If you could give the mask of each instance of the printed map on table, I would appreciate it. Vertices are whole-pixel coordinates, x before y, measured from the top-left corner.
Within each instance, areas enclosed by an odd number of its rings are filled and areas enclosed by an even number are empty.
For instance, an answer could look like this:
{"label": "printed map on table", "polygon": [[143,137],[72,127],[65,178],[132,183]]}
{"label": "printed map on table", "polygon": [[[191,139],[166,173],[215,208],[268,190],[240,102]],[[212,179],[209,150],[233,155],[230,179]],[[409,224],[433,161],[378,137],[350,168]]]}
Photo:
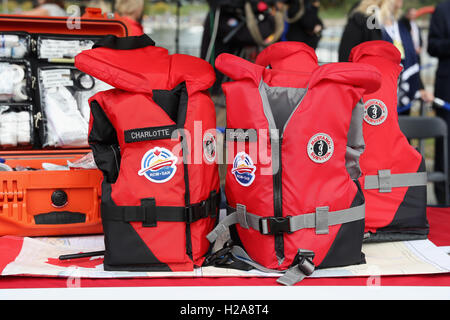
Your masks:
{"label": "printed map on table", "polygon": [[[252,277],[258,276],[265,277],[278,277],[279,274],[268,274],[253,270],[248,272],[231,269],[208,267],[199,268],[189,272],[120,272],[103,270],[103,256],[60,261],[58,258],[60,255],[104,250],[103,235],[96,236],[48,237],[27,238],[8,236],[0,237],[0,275],[4,276],[11,275],[45,276],[81,278],[111,278],[144,277],[221,277],[233,276]],[[400,275],[450,273],[450,258],[447,248],[436,247],[430,240],[411,241],[364,244],[363,249],[366,259],[366,264],[343,267],[316,270],[311,277],[338,277]]]}

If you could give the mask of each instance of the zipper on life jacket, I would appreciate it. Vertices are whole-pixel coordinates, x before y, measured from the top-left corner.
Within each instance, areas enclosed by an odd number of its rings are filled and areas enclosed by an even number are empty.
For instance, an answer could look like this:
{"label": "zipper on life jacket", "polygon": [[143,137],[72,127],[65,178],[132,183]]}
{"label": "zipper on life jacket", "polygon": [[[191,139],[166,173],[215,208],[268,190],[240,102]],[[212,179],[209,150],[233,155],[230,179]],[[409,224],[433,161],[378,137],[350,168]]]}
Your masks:
{"label": "zipper on life jacket", "polygon": [[[278,169],[275,175],[273,175],[274,204],[274,216],[278,218],[283,218],[282,199],[282,163],[281,159],[282,141],[282,132],[280,136],[280,130],[278,130],[278,137],[275,138],[278,140]],[[275,250],[277,258],[280,265],[285,258],[284,251],[284,239],[282,233],[274,234],[275,240]]]}
{"label": "zipper on life jacket", "polygon": [[274,235],[275,247],[275,253],[280,266],[283,262],[285,257],[284,242],[284,235],[286,223],[287,218],[283,217],[282,194],[282,148],[283,136],[287,126],[294,114],[301,104],[308,91],[308,85],[298,102],[291,111],[288,117],[282,125],[276,123],[274,112],[266,92],[263,81],[260,82],[259,90],[263,104],[264,113],[269,125],[269,134],[271,146],[273,185],[273,200],[274,216],[268,219],[273,222],[272,226],[282,225],[285,227],[280,228],[275,227],[270,233]]}

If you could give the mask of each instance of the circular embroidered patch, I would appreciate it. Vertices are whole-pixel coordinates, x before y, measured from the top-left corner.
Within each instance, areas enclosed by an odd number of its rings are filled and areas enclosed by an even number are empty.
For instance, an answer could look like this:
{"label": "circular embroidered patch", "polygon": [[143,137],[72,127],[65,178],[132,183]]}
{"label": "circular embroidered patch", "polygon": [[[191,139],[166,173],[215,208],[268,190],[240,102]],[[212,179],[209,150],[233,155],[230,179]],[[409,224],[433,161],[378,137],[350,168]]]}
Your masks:
{"label": "circular embroidered patch", "polygon": [[334,150],[334,145],[333,141],[329,135],[324,133],[315,134],[309,141],[307,148],[308,155],[313,162],[318,163],[323,163],[327,161],[332,157]]}
{"label": "circular embroidered patch", "polygon": [[216,158],[216,151],[217,145],[216,140],[213,134],[209,133],[205,133],[204,137],[203,138],[203,151],[205,158],[207,161],[213,163]]}
{"label": "circular embroidered patch", "polygon": [[233,166],[231,172],[235,177],[237,182],[243,186],[247,187],[251,185],[255,178],[255,174],[256,168],[251,158],[247,153],[243,152],[239,152],[235,157],[233,162]]}
{"label": "circular embroidered patch", "polygon": [[143,176],[152,182],[159,183],[163,183],[169,181],[174,176],[177,169],[176,165],[177,159],[168,149],[160,147],[156,147],[146,152],[141,161],[141,168],[138,173],[139,176]]}
{"label": "circular embroidered patch", "polygon": [[385,104],[380,100],[375,99],[371,99],[366,102],[364,106],[364,119],[368,124],[376,126],[382,124],[387,118],[388,114],[388,110]]}

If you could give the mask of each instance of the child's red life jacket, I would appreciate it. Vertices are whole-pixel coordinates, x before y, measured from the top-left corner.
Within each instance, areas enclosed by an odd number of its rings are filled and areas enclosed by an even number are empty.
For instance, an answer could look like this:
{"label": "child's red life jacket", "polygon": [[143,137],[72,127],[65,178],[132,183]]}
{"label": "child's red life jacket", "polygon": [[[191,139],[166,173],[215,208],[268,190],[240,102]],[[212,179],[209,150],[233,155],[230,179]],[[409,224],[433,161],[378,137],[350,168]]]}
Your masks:
{"label": "child's red life jacket", "polygon": [[205,235],[213,228],[217,217],[219,194],[219,178],[216,160],[215,109],[207,90],[215,82],[214,70],[207,62],[195,57],[179,54],[169,55],[166,49],[154,46],[153,42],[147,35],[137,37],[119,38],[111,36],[104,39],[91,50],[84,51],[76,57],[76,67],[116,88],[98,93],[90,99],[91,112],[89,140],[97,164],[104,174],[101,211],[105,240],[104,270],[149,271],[181,271],[192,270],[194,265],[201,265],[210,245]]}
{"label": "child's red life jacket", "polygon": [[364,259],[361,251],[364,228],[364,198],[357,177],[353,178],[347,169],[349,133],[354,110],[363,95],[378,90],[381,78],[379,72],[372,66],[355,63],[336,63],[319,67],[313,50],[304,44],[284,42],[267,47],[260,55],[254,64],[233,55],[223,54],[217,58],[215,64],[218,69],[233,80],[223,85],[227,107],[227,126],[226,135],[228,158],[228,167],[226,179],[226,193],[228,214],[208,236],[209,241],[214,241],[229,225],[233,241],[239,249],[231,249],[233,255],[265,270],[278,271],[285,273],[279,281],[285,284],[294,284],[317,267],[341,266],[361,263]]}
{"label": "child's red life jacket", "polygon": [[397,90],[399,74],[402,70],[400,53],[391,43],[384,41],[371,41],[361,44],[353,49],[350,56],[350,61],[372,65],[378,69],[382,76],[382,84],[378,91],[364,94],[365,110],[363,128],[364,137],[366,148],[360,159],[360,164],[363,174],[360,181],[366,200],[366,225],[365,230],[369,236],[366,241],[384,241],[422,239],[427,237],[429,228],[426,215],[427,195],[426,185],[427,177],[424,159],[420,153],[410,144],[400,129],[398,121],[397,104]]}

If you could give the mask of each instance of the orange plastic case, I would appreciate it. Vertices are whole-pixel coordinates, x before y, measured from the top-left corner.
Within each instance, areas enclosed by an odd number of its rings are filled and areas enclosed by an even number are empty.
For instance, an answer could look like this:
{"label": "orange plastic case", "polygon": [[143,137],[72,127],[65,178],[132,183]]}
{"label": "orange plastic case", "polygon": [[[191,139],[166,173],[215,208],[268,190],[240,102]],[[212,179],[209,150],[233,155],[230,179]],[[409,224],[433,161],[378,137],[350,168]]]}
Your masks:
{"label": "orange plastic case", "polygon": [[[103,233],[100,214],[101,183],[103,178],[101,171],[93,169],[77,169],[68,171],[0,171],[0,235],[41,236],[87,234]],[[0,32],[20,31],[35,34],[75,35],[98,36],[113,34],[117,36],[128,36],[127,23],[120,19],[101,14],[99,9],[88,8],[85,15],[74,22],[78,23],[77,28],[71,28],[67,17],[40,17],[9,15],[0,15]],[[67,165],[67,161],[73,162],[88,153],[90,149],[64,149],[60,150],[38,149],[34,150],[0,150],[0,158],[5,159],[8,165],[14,167],[19,165],[24,167],[41,168],[43,162],[48,162],[54,164]]]}

